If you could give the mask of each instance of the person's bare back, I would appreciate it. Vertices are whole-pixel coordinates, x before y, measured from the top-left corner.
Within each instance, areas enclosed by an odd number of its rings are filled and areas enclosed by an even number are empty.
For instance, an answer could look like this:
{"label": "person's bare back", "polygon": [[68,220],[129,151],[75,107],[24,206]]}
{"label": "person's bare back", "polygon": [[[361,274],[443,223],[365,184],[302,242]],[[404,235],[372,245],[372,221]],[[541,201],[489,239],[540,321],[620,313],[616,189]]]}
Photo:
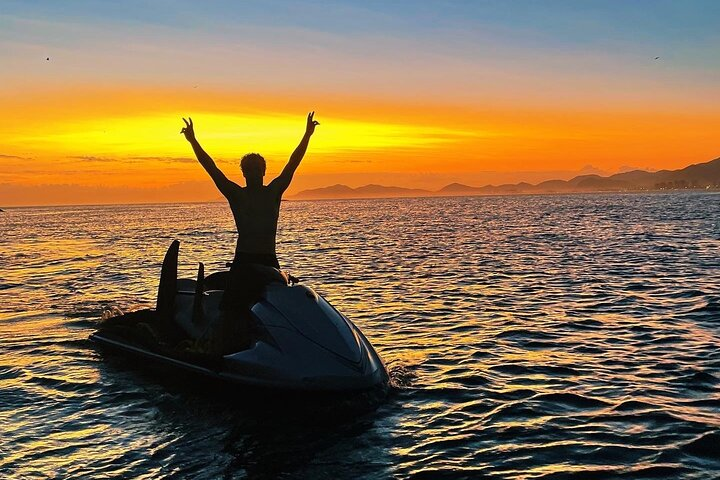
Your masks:
{"label": "person's bare back", "polygon": [[236,253],[263,254],[275,254],[275,242],[282,192],[275,184],[256,187],[238,187],[233,189],[227,197],[232,211],[238,233]]}

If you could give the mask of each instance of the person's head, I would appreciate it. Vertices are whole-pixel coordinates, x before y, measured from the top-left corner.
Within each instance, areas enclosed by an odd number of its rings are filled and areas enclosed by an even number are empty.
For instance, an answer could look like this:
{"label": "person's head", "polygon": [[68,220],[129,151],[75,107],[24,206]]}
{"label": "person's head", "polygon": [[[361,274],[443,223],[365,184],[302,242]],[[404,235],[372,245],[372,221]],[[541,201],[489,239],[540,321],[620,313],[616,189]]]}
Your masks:
{"label": "person's head", "polygon": [[248,153],[241,158],[240,165],[243,175],[247,181],[259,180],[261,181],[265,174],[266,166],[265,160],[259,153]]}

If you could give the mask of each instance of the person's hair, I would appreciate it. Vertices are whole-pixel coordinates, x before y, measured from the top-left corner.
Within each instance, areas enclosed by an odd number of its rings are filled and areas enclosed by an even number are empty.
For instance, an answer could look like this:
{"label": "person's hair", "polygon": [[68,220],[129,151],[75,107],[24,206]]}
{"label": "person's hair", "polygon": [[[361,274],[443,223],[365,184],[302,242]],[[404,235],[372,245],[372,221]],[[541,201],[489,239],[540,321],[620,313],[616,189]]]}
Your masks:
{"label": "person's hair", "polygon": [[256,174],[264,175],[266,167],[266,161],[260,154],[256,153],[248,153],[242,157],[240,162],[240,166],[244,176],[252,176]]}

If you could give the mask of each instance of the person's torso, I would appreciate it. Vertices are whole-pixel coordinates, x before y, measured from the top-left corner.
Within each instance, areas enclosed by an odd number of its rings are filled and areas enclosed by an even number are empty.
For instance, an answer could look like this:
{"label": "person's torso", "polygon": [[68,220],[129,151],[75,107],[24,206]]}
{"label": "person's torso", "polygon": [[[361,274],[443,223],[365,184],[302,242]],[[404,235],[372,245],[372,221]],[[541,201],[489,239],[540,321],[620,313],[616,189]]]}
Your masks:
{"label": "person's torso", "polygon": [[235,190],[229,200],[238,233],[236,252],[253,253],[275,253],[275,242],[281,197],[274,189],[267,186],[249,189],[241,187]]}

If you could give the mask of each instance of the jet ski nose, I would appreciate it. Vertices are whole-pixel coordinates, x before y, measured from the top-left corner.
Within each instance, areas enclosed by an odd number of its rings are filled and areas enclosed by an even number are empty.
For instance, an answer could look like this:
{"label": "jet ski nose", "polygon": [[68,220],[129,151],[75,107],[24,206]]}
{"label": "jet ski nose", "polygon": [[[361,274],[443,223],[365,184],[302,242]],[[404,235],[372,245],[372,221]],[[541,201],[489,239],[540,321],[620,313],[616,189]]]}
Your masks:
{"label": "jet ski nose", "polygon": [[363,348],[362,343],[344,317],[312,289],[303,285],[296,285],[268,291],[265,299],[285,317],[290,324],[305,337],[312,342],[340,357],[351,364],[358,366],[363,355]]}

